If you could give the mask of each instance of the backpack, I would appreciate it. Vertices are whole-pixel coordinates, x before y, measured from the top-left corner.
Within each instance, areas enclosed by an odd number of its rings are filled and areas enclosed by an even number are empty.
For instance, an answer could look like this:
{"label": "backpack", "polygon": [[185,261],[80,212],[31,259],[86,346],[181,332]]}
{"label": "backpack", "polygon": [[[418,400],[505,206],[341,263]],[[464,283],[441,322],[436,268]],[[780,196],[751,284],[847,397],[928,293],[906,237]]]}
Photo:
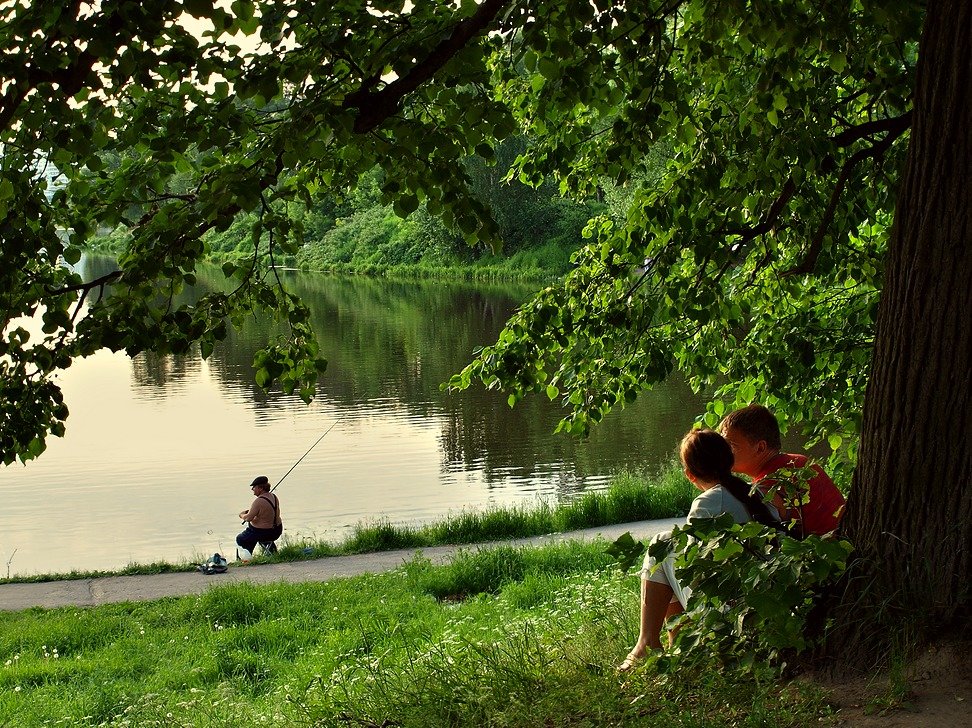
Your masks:
{"label": "backpack", "polygon": [[208,575],[224,573],[228,570],[228,561],[218,553],[216,553],[206,562],[198,565],[197,570],[204,574]]}

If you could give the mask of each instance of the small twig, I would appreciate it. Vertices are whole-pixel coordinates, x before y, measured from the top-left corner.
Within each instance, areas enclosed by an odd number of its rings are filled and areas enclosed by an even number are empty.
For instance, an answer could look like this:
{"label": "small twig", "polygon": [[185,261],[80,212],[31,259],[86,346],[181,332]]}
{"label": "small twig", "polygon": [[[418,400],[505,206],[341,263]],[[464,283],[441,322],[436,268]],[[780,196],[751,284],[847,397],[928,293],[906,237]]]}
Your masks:
{"label": "small twig", "polygon": [[778,218],[787,204],[792,198],[797,190],[792,178],[787,179],[779,195],[774,201],[761,222],[755,226],[735,229],[722,230],[722,234],[738,236],[742,238],[736,245],[741,245],[772,230]]}
{"label": "small twig", "polygon": [[882,531],[880,535],[885,535],[890,537],[898,541],[902,544],[906,546],[910,546],[911,544],[892,533],[888,531]]}

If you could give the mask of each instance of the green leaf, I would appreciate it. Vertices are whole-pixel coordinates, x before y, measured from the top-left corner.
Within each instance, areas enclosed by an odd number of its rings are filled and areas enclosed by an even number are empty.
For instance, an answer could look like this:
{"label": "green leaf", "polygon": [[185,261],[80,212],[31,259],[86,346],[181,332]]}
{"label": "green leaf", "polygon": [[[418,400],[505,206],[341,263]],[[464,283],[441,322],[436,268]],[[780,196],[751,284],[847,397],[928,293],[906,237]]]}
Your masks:
{"label": "green leaf", "polygon": [[402,195],[396,199],[394,206],[396,214],[400,217],[405,218],[418,209],[419,202],[416,196],[412,195]]}
{"label": "green leaf", "polygon": [[262,388],[267,388],[272,378],[267,368],[263,367],[256,371],[255,376],[255,381],[258,386]]}
{"label": "green leaf", "polygon": [[184,7],[186,12],[195,17],[200,18],[207,18],[212,16],[214,5],[213,0],[185,0]]}
{"label": "green leaf", "polygon": [[561,71],[560,65],[554,60],[547,57],[543,57],[539,59],[537,67],[541,75],[548,80],[555,80],[560,77]]}
{"label": "green leaf", "polygon": [[636,541],[632,536],[630,532],[626,532],[605,549],[606,553],[614,558],[618,563],[620,568],[623,572],[627,572],[638,560],[645,553],[645,545],[640,541]]}
{"label": "green leaf", "polygon": [[35,437],[30,442],[27,449],[31,458],[35,458],[41,455],[46,449],[46,443],[44,439],[39,437]]}
{"label": "green leaf", "polygon": [[713,550],[712,557],[715,561],[724,561],[729,558],[744,551],[743,546],[735,540],[729,540],[723,545]]}
{"label": "green leaf", "polygon": [[737,400],[744,403],[751,403],[754,401],[756,394],[756,389],[754,384],[750,381],[745,381],[739,388],[737,395]]}

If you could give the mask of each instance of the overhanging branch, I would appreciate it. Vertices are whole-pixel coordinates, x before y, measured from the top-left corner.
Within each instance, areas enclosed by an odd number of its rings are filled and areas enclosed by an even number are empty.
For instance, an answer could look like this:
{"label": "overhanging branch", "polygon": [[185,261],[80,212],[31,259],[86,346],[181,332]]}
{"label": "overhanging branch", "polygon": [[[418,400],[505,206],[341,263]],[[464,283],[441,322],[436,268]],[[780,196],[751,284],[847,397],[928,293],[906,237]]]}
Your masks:
{"label": "overhanging branch", "polygon": [[121,278],[123,271],[114,271],[89,282],[63,287],[55,290],[49,291],[49,295],[56,296],[74,292],[84,292],[85,294],[94,288],[106,285],[114,282]]}
{"label": "overhanging branch", "polygon": [[[823,241],[834,218],[838,204],[850,175],[856,166],[868,158],[882,158],[893,142],[909,128],[910,124],[899,125],[895,127],[894,133],[890,133],[878,142],[867,148],[860,150],[845,160],[840,172],[821,222],[809,244],[803,259],[799,264],[783,272],[784,277],[811,273],[823,248]],[[910,121],[910,112],[897,119],[903,119],[906,115]],[[854,129],[861,129],[865,124]]]}
{"label": "overhanging branch", "polygon": [[796,192],[796,186],[792,178],[788,178],[779,194],[772,204],[761,222],[754,226],[734,229],[727,229],[720,231],[726,235],[738,236],[742,239],[736,244],[743,244],[769,232],[773,229],[781,213]]}
{"label": "overhanging branch", "polygon": [[[913,114],[909,111],[899,116],[871,121],[849,128],[832,138],[834,144],[843,147],[875,134],[887,134],[883,139],[847,158],[843,164],[823,217],[808,246],[806,254],[799,264],[785,271],[782,275],[797,275],[812,272],[821,251],[824,238],[835,216],[838,204],[853,169],[865,159],[882,157],[894,141],[910,128]],[[741,245],[771,231],[783,210],[795,194],[796,187],[790,178],[759,224],[751,227],[723,230],[723,234],[740,236],[740,240],[736,244]],[[756,266],[753,276],[769,263],[770,256],[768,252]]]}
{"label": "overhanging branch", "polygon": [[488,27],[503,8],[511,4],[513,0],[486,0],[471,16],[457,23],[451,34],[431,50],[429,54],[419,62],[407,73],[377,91],[371,91],[368,85],[346,97],[342,105],[345,109],[357,109],[359,113],[354,125],[354,132],[361,134],[371,131],[399,110],[402,99],[430,79],[470,41]]}

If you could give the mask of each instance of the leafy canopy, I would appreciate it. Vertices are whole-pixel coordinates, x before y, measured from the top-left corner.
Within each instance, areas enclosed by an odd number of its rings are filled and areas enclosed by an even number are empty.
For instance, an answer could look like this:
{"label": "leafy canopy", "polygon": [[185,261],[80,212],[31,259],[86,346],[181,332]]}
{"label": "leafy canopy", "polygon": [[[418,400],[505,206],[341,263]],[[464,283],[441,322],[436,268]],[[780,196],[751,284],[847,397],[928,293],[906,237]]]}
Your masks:
{"label": "leafy canopy", "polygon": [[[512,319],[496,345],[486,348],[451,384],[462,388],[475,378],[509,390],[511,404],[530,390],[565,399],[572,409],[561,427],[581,434],[614,406],[632,401],[645,386],[679,369],[695,384],[718,387],[706,421],[713,425],[729,402],[741,404],[759,399],[839,448],[859,424],[896,179],[905,152],[920,14],[908,3],[688,2],[660,4],[652,17],[628,12],[613,25],[614,43],[591,50],[590,24],[562,25],[573,43],[539,28],[524,34],[526,67],[537,71],[526,80],[506,66],[501,87],[524,125],[540,143],[520,169],[528,178],[559,169],[564,190],[584,194],[604,178],[632,187],[626,216],[591,221],[589,245],[576,256],[574,271],[536,297]],[[647,154],[662,150],[668,159],[660,176],[635,178]]]}
{"label": "leafy canopy", "polygon": [[[67,411],[53,377],[74,359],[100,350],[184,352],[198,342],[203,355],[253,308],[272,308],[290,323],[289,334],[256,355],[257,380],[309,397],[325,363],[307,324],[307,311],[258,261],[298,250],[301,227],[280,211],[327,189],[342,195],[375,165],[383,168],[382,196],[403,216],[424,205],[472,242],[500,243],[487,205],[471,194],[464,160],[473,153],[490,162],[497,143],[517,132],[535,140],[514,167],[519,179],[537,184],[553,173],[569,195],[592,196],[602,183],[625,190],[626,214],[593,220],[573,271],[521,309],[500,337],[451,383],[459,388],[476,379],[510,390],[512,402],[532,390],[563,398],[572,406],[564,428],[582,433],[608,410],[679,368],[697,383],[733,381],[735,400],[761,399],[835,437],[854,429],[861,399],[894,185],[903,150],[920,12],[907,2],[718,1],[494,0],[451,2],[236,0],[228,7],[205,0],[28,3],[20,0],[0,10],[0,111],[2,242],[0,265],[0,451],[5,462],[39,455],[48,433],[62,434]],[[176,297],[206,253],[203,235],[254,211],[252,263],[227,267],[237,286],[185,305]],[[94,231],[120,225],[132,233],[117,274],[87,282],[70,268]],[[649,158],[664,160],[659,174],[643,173]]]}

